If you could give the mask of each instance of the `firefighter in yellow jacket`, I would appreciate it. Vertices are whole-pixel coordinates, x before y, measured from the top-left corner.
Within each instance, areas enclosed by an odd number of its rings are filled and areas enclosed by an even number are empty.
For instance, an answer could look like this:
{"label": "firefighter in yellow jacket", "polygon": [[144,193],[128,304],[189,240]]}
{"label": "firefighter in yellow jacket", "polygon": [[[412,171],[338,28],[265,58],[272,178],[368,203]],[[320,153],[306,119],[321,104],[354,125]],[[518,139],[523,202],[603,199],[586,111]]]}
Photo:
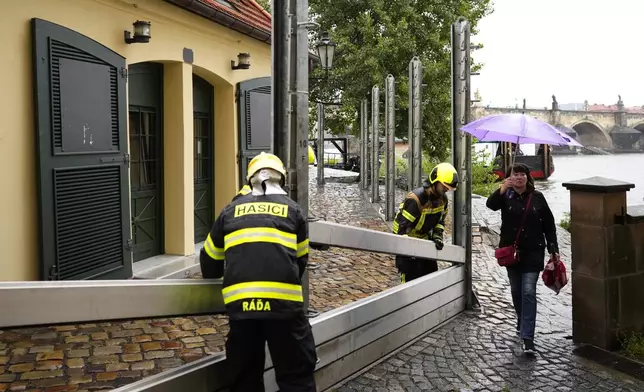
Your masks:
{"label": "firefighter in yellow jacket", "polygon": [[[406,235],[412,237],[431,240],[435,243],[436,249],[440,250],[444,247],[443,237],[445,220],[448,210],[448,201],[446,192],[456,189],[459,182],[458,173],[450,163],[440,163],[432,169],[428,179],[423,181],[422,186],[410,192],[402,203],[394,219],[392,230],[394,234]],[[396,256],[396,266],[401,276],[401,282],[404,283],[437,271],[437,260],[400,256]]]}
{"label": "firefighter in yellow jacket", "polygon": [[249,163],[247,179],[252,191],[243,197],[239,197],[224,208],[216,220],[200,254],[201,269],[205,279],[223,278],[222,293],[229,319],[229,331],[226,344],[226,355],[233,382],[232,391],[264,391],[263,380],[265,357],[265,345],[267,341],[275,370],[277,384],[282,392],[315,392],[314,371],[317,357],[311,327],[305,314],[302,286],[302,276],[308,263],[309,245],[307,221],[299,205],[289,198],[283,189],[286,173],[283,163],[273,154],[261,153]]}

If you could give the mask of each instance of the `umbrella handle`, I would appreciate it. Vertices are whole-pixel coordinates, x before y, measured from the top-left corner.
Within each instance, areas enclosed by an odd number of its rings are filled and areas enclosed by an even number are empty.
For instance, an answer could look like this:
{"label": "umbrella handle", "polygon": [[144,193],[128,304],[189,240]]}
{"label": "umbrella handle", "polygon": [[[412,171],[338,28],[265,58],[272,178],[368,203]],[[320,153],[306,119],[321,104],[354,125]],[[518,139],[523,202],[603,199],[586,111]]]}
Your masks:
{"label": "umbrella handle", "polygon": [[514,153],[513,152],[512,157],[511,165],[510,167],[514,166],[516,158],[516,157],[518,150],[519,143],[519,139],[517,136],[517,143],[515,144]]}

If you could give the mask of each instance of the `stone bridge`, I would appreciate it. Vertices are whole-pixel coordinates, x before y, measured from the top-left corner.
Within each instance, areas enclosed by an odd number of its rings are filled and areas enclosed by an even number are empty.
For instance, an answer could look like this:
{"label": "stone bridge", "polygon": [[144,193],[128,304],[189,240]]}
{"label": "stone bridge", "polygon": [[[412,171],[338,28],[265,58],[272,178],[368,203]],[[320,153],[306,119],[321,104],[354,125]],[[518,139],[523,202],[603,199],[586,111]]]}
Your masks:
{"label": "stone bridge", "polygon": [[559,110],[555,100],[552,109],[499,108],[491,107],[473,106],[471,113],[474,120],[490,115],[509,113],[524,113],[549,123],[575,136],[570,130],[574,130],[578,136],[577,140],[585,146],[613,150],[625,150],[644,149],[644,133],[644,113],[634,113],[626,111],[620,100],[615,111],[589,111]]}

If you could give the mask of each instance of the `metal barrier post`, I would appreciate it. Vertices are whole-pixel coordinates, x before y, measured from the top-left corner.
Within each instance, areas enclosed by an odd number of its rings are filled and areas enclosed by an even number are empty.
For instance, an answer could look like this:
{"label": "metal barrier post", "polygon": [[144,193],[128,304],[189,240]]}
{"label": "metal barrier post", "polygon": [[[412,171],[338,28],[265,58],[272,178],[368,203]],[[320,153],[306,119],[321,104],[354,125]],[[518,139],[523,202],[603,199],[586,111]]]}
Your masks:
{"label": "metal barrier post", "polygon": [[471,216],[471,156],[472,144],[470,135],[459,130],[469,121],[470,101],[470,26],[468,21],[460,16],[452,26],[452,145],[453,163],[459,174],[461,183],[455,192],[453,200],[453,228],[452,232],[453,244],[464,247],[466,251],[466,308],[471,310],[473,306],[472,281],[472,249]]}
{"label": "metal barrier post", "polygon": [[395,207],[395,181],[396,177],[395,168],[395,79],[393,75],[389,74],[385,80],[385,110],[386,142],[386,158],[385,197],[386,201],[385,208],[385,212],[386,220],[390,221],[394,219]]}
{"label": "metal barrier post", "polygon": [[[289,76],[288,90],[290,98],[287,102],[287,106],[283,108],[287,117],[290,110],[291,119],[288,142],[288,158],[287,169],[291,177],[287,184],[289,194],[300,206],[304,215],[308,217],[309,204],[308,181],[309,177],[308,158],[308,91],[309,87],[308,50],[308,30],[309,26],[308,5],[308,0],[291,0],[288,7],[279,8],[286,14],[280,13],[280,17],[290,20],[290,39],[286,39],[290,44],[290,54],[287,72]],[[317,266],[311,262],[303,275],[302,281],[304,302],[304,306],[309,317],[314,317],[319,313],[309,308],[309,270]],[[279,0],[285,3],[289,0]]]}
{"label": "metal barrier post", "polygon": [[376,202],[380,201],[379,186],[379,89],[377,86],[373,86],[372,91],[372,138],[371,173],[371,184],[372,202]]}
{"label": "metal barrier post", "polygon": [[362,191],[368,188],[368,170],[369,160],[368,154],[369,150],[368,146],[369,146],[368,142],[369,138],[368,129],[368,103],[366,99],[361,101],[361,113],[360,111],[361,131],[360,171],[361,187]]}
{"label": "metal barrier post", "polygon": [[422,74],[422,64],[418,57],[413,57],[409,64],[409,114],[408,121],[409,125],[408,130],[409,149],[408,154],[408,189],[411,190],[421,185],[422,169],[422,107],[421,102]]}
{"label": "metal barrier post", "polygon": [[[272,150],[284,163],[288,169],[293,169],[288,166],[289,162],[288,158],[290,129],[289,124],[289,82],[288,77],[289,65],[289,56],[288,52],[289,36],[288,34],[289,26],[288,22],[289,18],[288,0],[276,0],[271,2],[273,19],[272,28],[272,81],[271,86],[272,106],[271,110],[272,126]],[[290,177],[286,179],[286,184],[291,184]]]}
{"label": "metal barrier post", "polygon": [[324,121],[324,108],[325,108],[323,103],[317,103],[317,120],[318,136],[317,143],[318,147],[317,154],[317,185],[324,185],[325,182],[324,177],[324,128],[325,130]]}

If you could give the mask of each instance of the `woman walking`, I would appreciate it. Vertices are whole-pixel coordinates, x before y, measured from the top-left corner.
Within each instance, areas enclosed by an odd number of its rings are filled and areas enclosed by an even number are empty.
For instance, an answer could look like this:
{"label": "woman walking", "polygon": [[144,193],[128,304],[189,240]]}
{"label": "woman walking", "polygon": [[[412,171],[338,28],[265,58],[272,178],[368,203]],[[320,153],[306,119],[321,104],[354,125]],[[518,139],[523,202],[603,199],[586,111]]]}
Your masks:
{"label": "woman walking", "polygon": [[516,246],[516,260],[506,265],[511,288],[512,299],[517,316],[517,332],[523,341],[523,350],[527,353],[535,353],[534,338],[537,311],[536,286],[540,272],[544,269],[545,249],[554,258],[558,260],[559,254],[554,217],[543,194],[534,188],[534,181],[527,166],[521,163],[516,163],[509,168],[501,186],[487,199],[487,207],[494,211],[501,210],[502,221],[499,248]]}

